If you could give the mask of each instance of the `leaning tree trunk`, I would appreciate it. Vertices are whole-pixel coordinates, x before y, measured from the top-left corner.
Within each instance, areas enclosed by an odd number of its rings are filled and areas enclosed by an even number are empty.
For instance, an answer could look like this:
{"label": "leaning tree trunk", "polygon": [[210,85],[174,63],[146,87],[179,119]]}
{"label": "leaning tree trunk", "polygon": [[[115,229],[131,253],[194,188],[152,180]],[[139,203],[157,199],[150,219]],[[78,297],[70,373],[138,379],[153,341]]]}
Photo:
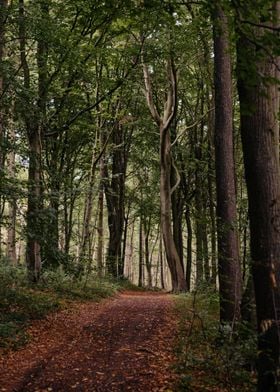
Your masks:
{"label": "leaning tree trunk", "polygon": [[[247,37],[241,33],[241,37],[238,43],[238,86],[241,110],[241,132],[248,194],[251,247],[252,269],[255,293],[258,330],[258,392],[279,391],[279,384],[278,380],[280,368],[279,358],[280,350],[280,293],[279,289],[280,281],[280,180],[279,153],[279,124],[278,120],[279,106],[279,86],[276,82],[279,78],[279,62],[270,47],[263,49],[261,44],[256,48]],[[270,34],[270,44],[272,35],[263,29],[259,27],[250,32],[262,42],[263,35]],[[271,2],[271,6],[276,5],[275,19],[279,17],[279,9],[280,1]],[[255,69],[254,83],[250,83],[252,69]],[[273,23],[265,22],[269,26],[274,28]]]}
{"label": "leaning tree trunk", "polygon": [[229,48],[229,44],[228,23],[227,18],[217,1],[214,13],[214,50],[215,58],[214,62],[215,84],[215,144],[216,166],[217,208],[216,207],[217,221],[218,245],[218,267],[220,294],[220,321],[233,323],[240,319],[241,285],[241,277],[239,259],[239,251],[237,229],[236,195],[235,182],[235,169],[233,147],[232,99],[232,87],[231,62]]}

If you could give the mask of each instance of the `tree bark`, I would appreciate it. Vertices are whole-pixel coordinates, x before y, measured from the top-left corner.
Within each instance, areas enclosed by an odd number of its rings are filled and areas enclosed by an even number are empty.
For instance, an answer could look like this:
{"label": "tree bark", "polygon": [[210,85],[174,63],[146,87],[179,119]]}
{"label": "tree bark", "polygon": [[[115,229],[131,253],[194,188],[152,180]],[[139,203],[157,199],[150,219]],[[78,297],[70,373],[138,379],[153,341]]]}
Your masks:
{"label": "tree bark", "polygon": [[100,183],[99,187],[98,206],[98,233],[97,254],[97,269],[98,275],[100,278],[103,274],[103,258],[104,236],[104,187],[103,183],[105,175],[104,170],[104,157],[102,157],[100,161]]}
{"label": "tree bark", "polygon": [[[9,220],[9,225],[7,231],[7,245],[6,254],[11,263],[15,265],[17,263],[16,250],[16,213],[17,209],[16,200],[16,196],[11,194],[11,198],[9,201],[9,208],[8,212]],[[12,122],[8,133],[9,141],[11,145],[11,149],[7,157],[7,171],[10,179],[13,180],[15,179],[15,152],[14,148],[15,138],[15,132],[14,125]]]}
{"label": "tree bark", "polygon": [[3,144],[4,122],[3,96],[4,92],[4,76],[3,63],[4,57],[5,41],[6,19],[7,15],[6,14],[8,4],[8,0],[0,0],[0,170],[4,169],[3,168],[4,162]]}
{"label": "tree bark", "polygon": [[143,63],[143,67],[145,87],[145,93],[148,106],[152,116],[159,129],[160,135],[160,195],[161,217],[161,224],[162,234],[168,265],[171,273],[172,285],[172,291],[177,292],[186,291],[186,284],[183,267],[175,244],[172,229],[172,217],[171,213],[172,204],[171,200],[172,192],[170,180],[171,176],[172,157],[171,152],[171,146],[170,127],[176,113],[177,88],[176,73],[172,57],[167,62],[167,74],[169,86],[167,93],[167,98],[165,104],[163,116],[160,116],[153,101],[153,96],[151,80],[147,65]]}
{"label": "tree bark", "polygon": [[150,249],[149,245],[150,237],[150,233],[151,225],[150,218],[145,217],[144,222],[143,229],[144,227],[144,235],[145,255],[145,264],[147,272],[147,276],[148,280],[147,285],[150,290],[152,287],[152,267],[150,259]]}
{"label": "tree bark", "polygon": [[143,267],[144,263],[143,244],[143,225],[142,216],[140,216],[139,233],[139,262],[138,285],[139,287],[143,287]]}
{"label": "tree bark", "polygon": [[111,157],[112,162],[111,177],[110,181],[109,176],[108,165],[105,165],[106,179],[104,182],[108,213],[109,241],[106,261],[108,273],[115,277],[123,276],[124,268],[122,261],[122,239],[124,226],[125,210],[124,201],[125,203],[125,180],[127,160],[127,154],[124,137],[124,131],[122,125],[118,124],[113,133],[113,142],[114,146]]}
{"label": "tree bark", "polygon": [[[39,281],[41,270],[41,251],[40,238],[41,224],[40,220],[41,200],[41,130],[38,117],[38,110],[42,104],[41,97],[38,98],[38,107],[34,108],[30,101],[26,96],[27,102],[27,107],[24,107],[23,117],[25,122],[29,146],[28,188],[28,193],[27,212],[26,219],[27,225],[26,229],[27,233],[26,256],[26,260],[29,278],[33,283]],[[26,37],[25,14],[25,7],[24,0],[19,0],[19,33],[21,61],[24,77],[24,89],[28,92],[30,89],[30,73],[26,53]],[[43,54],[43,48],[39,42],[37,51],[38,73],[39,76],[38,85],[39,94],[42,87],[42,82],[43,74],[39,72],[44,67],[40,64]]]}
{"label": "tree bark", "polygon": [[96,172],[96,145],[93,146],[91,164],[88,180],[88,188],[86,193],[84,211],[82,230],[82,237],[79,252],[79,262],[82,263],[84,259],[89,257],[87,250],[89,247],[90,237],[92,229],[91,225],[92,213],[94,198],[95,173]]}
{"label": "tree bark", "polygon": [[166,255],[172,278],[172,284],[174,292],[186,291],[186,284],[183,267],[175,245],[172,229],[171,204],[171,186],[170,182],[171,166],[171,144],[169,131],[163,125],[160,129],[160,165],[161,169],[160,176],[160,187],[161,221],[163,239],[165,247]]}
{"label": "tree bark", "polygon": [[234,323],[239,320],[240,316],[241,288],[241,280],[237,226],[236,196],[235,181],[235,169],[233,147],[232,101],[232,87],[231,62],[229,48],[229,42],[228,23],[226,15],[218,3],[216,2],[213,18],[214,22],[214,52],[215,56],[214,63],[215,101],[215,144],[216,166],[217,208],[216,207],[217,221],[218,245],[218,267],[220,294],[220,321]]}
{"label": "tree bark", "polygon": [[[245,168],[245,174],[248,193],[252,267],[256,304],[258,332],[258,392],[273,391],[279,391],[279,372],[280,336],[279,331],[280,319],[280,294],[279,290],[280,280],[280,178],[279,155],[279,124],[278,120],[279,104],[279,85],[274,81],[279,80],[279,60],[269,46],[264,51],[260,45],[256,46],[243,34],[239,31],[241,37],[238,43],[238,85],[241,113],[241,131]],[[280,2],[271,2],[271,10],[274,6],[274,15],[269,17],[269,25],[279,27],[279,10]],[[262,40],[263,35],[268,33],[259,27],[252,31],[258,40]],[[253,69],[255,70],[253,82],[249,82],[252,76],[247,73]]]}
{"label": "tree bark", "polygon": [[187,228],[187,255],[186,274],[186,278],[187,290],[190,291],[191,287],[191,280],[192,260],[192,242],[193,236],[192,225],[189,207],[188,206],[186,207],[185,216]]}

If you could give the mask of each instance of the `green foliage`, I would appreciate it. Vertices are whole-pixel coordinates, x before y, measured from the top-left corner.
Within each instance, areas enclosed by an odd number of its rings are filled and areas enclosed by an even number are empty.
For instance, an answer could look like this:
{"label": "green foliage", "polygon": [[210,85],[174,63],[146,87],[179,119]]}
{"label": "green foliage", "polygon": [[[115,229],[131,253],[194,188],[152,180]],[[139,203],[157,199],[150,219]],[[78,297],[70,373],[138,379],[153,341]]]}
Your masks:
{"label": "green foliage", "polygon": [[254,363],[256,356],[255,348],[256,346],[256,334],[248,324],[241,323],[233,330],[230,325],[220,325],[218,319],[219,299],[217,293],[208,289],[202,292],[198,292],[194,294],[182,295],[176,298],[176,307],[175,311],[179,318],[179,332],[177,337],[176,354],[177,359],[176,370],[180,375],[180,379],[178,385],[178,391],[212,390],[217,390],[217,387],[224,391],[251,391],[255,390],[254,380]]}
{"label": "green foliage", "polygon": [[123,287],[126,287],[127,282],[110,281],[97,278],[96,275],[92,274],[77,279],[74,275],[66,274],[62,268],[51,271],[45,271],[42,277],[40,284],[35,286],[30,286],[27,279],[25,269],[21,267],[13,267],[2,262],[0,269],[0,347],[7,349],[17,349],[28,341],[28,334],[26,330],[32,320],[43,318],[49,313],[60,309],[71,304],[71,301],[76,300],[82,301],[87,300],[98,301],[114,294]]}
{"label": "green foliage", "polygon": [[116,293],[119,287],[117,283],[104,279],[97,278],[96,273],[85,274],[78,277],[64,272],[61,267],[56,270],[45,271],[43,275],[39,286],[42,290],[49,289],[53,290],[60,297],[68,299],[91,300],[98,301]]}
{"label": "green foliage", "polygon": [[28,286],[25,272],[21,267],[17,268],[2,264],[0,267],[0,280],[1,284],[0,289],[0,347],[16,348],[26,342],[28,338],[25,329],[30,321],[35,319],[39,319],[43,317],[48,313],[59,308],[60,303],[56,295],[52,293],[45,293]]}

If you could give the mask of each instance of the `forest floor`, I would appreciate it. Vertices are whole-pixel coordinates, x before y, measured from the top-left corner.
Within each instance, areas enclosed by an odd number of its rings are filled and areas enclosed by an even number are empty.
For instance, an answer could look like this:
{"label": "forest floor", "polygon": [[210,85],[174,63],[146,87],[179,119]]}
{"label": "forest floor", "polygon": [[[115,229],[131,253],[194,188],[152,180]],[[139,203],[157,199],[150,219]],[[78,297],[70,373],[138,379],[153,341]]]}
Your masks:
{"label": "forest floor", "polygon": [[99,303],[88,302],[74,305],[64,310],[51,314],[42,320],[34,321],[28,331],[31,338],[29,344],[17,351],[11,351],[0,355],[0,391],[18,392],[77,391],[103,392],[126,391],[141,392],[172,391],[177,378],[172,369],[174,362],[174,338],[176,334],[176,319],[173,312],[173,301],[170,295],[159,293],[125,291],[112,298],[104,300]]}

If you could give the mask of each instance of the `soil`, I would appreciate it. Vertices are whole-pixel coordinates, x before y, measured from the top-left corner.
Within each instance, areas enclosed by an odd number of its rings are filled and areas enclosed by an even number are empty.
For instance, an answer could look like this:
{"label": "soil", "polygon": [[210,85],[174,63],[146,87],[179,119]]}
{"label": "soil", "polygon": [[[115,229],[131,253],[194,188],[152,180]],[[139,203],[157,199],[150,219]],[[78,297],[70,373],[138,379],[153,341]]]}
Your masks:
{"label": "soil", "polygon": [[105,392],[128,391],[138,392],[174,391],[173,386],[176,378],[172,371],[174,339],[176,323],[172,314],[172,298],[167,294],[126,292],[99,303],[83,303],[48,316],[45,320],[35,321],[29,331],[31,338],[30,343],[20,350],[0,356],[0,391],[28,392],[59,391],[76,391]]}

